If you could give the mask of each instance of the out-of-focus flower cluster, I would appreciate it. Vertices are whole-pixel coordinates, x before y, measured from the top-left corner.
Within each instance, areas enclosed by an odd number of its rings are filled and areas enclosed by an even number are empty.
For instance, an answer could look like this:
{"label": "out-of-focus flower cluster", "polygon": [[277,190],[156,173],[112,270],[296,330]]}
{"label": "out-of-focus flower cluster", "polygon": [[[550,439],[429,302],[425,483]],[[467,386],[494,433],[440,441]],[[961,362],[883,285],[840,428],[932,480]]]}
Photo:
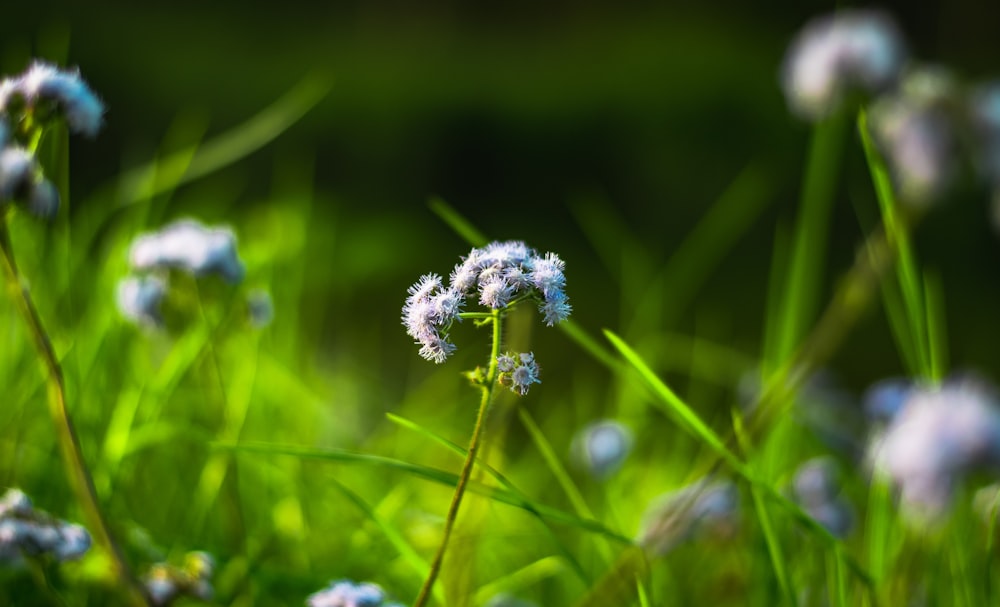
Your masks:
{"label": "out-of-focus flower cluster", "polygon": [[166,563],[154,564],[143,579],[144,590],[152,604],[158,607],[170,605],[180,597],[188,597],[206,601],[211,600],[214,592],[211,582],[216,563],[210,554],[196,550],[185,555],[183,564],[179,567]]}
{"label": "out-of-focus flower cluster", "polygon": [[448,338],[448,332],[470,298],[492,310],[503,310],[518,302],[528,300],[535,302],[547,325],[551,326],[566,319],[572,310],[565,292],[564,262],[554,253],[547,253],[543,256],[520,241],[492,242],[481,248],[475,248],[453,269],[446,287],[438,274],[427,274],[408,289],[408,295],[402,310],[402,321],[409,335],[421,346],[419,354],[426,359],[438,363],[443,363],[456,348]]}
{"label": "out-of-focus flower cluster", "polygon": [[599,480],[608,478],[619,470],[632,450],[633,438],[631,430],[619,422],[612,420],[600,420],[587,425],[575,435],[570,448],[572,457],[579,467],[587,471],[590,475]]}
{"label": "out-of-focus flower cluster", "polygon": [[540,382],[539,374],[540,370],[534,359],[533,353],[529,352],[516,355],[512,353],[503,354],[497,357],[498,380],[501,385],[508,386],[510,390],[523,396],[527,393],[531,384]]}
{"label": "out-of-focus flower cluster", "polygon": [[51,64],[35,61],[21,75],[0,80],[0,211],[13,202],[35,216],[48,219],[56,215],[59,205],[59,193],[54,184],[46,178],[35,154],[43,129],[55,120],[64,120],[72,132],[90,136],[96,135],[102,124],[104,106],[76,70],[62,70]]}
{"label": "out-of-focus flower cluster", "polygon": [[389,602],[381,587],[372,583],[363,583],[357,584],[349,580],[344,579],[331,582],[328,587],[309,596],[306,602],[309,607],[403,607],[398,603]]}
{"label": "out-of-focus flower cluster", "polygon": [[923,66],[909,60],[901,34],[890,17],[882,12],[861,9],[840,11],[808,22],[790,45],[782,68],[782,83],[789,106],[797,114],[809,120],[818,120],[833,114],[850,101],[871,102],[869,118],[870,131],[890,170],[897,194],[904,203],[921,206],[937,201],[950,191],[965,164],[972,165],[1000,203],[1000,82],[971,86],[961,83],[947,68]]}
{"label": "out-of-focus flower cluster", "polygon": [[664,495],[654,501],[645,515],[638,538],[638,543],[652,554],[663,555],[687,540],[698,538],[729,538],[735,535],[739,527],[739,493],[735,484],[726,480],[713,481],[702,480]]}
{"label": "out-of-focus flower cluster", "polygon": [[800,32],[790,46],[783,65],[782,80],[788,102],[796,113],[811,119],[819,119],[831,113],[849,96],[874,94],[889,88],[897,81],[906,59],[906,51],[902,38],[892,20],[881,12],[865,10],[845,10],[831,16],[822,17],[809,22]]}
{"label": "out-of-focus flower cluster", "polygon": [[846,537],[852,529],[854,518],[853,511],[848,502],[840,496],[840,487],[834,462],[825,456],[805,461],[796,471],[792,484],[793,496],[806,513],[833,535],[842,538]]}
{"label": "out-of-focus flower cluster", "polygon": [[48,555],[60,561],[71,560],[81,557],[91,546],[91,538],[86,529],[81,526],[56,519],[48,514],[34,508],[29,497],[17,489],[9,489],[0,500],[0,561],[7,563],[18,563],[25,557],[39,557]]}
{"label": "out-of-focus flower cluster", "polygon": [[[230,285],[238,285],[243,280],[245,270],[238,254],[236,236],[229,227],[208,227],[194,220],[183,219],[174,222],[155,232],[141,235],[134,240],[129,250],[129,261],[133,274],[120,281],[117,293],[117,303],[122,314],[131,321],[144,326],[161,327],[164,323],[163,305],[170,292],[170,271],[180,272],[198,279],[215,276]],[[273,314],[270,298],[265,291],[255,290],[247,296],[247,307],[251,322],[256,326],[267,325]]]}
{"label": "out-of-focus flower cluster", "polygon": [[[913,386],[902,394],[902,402],[883,430],[874,436],[869,449],[869,458],[876,473],[892,482],[898,488],[904,514],[919,524],[940,520],[948,511],[957,488],[968,475],[978,471],[996,471],[1000,466],[1000,401],[996,392],[981,380],[967,378],[952,380],[935,387]],[[882,396],[900,395],[895,390]]]}

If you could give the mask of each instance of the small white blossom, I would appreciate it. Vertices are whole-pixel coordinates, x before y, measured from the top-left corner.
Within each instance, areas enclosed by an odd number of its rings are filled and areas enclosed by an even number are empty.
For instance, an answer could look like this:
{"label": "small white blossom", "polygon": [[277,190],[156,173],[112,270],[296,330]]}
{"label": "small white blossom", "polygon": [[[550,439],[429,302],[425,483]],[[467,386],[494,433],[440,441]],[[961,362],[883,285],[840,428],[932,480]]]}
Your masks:
{"label": "small white blossom", "polygon": [[217,274],[230,283],[239,283],[245,272],[237,253],[235,236],[230,228],[209,228],[194,220],[180,220],[168,225],[159,231],[141,236],[133,242],[130,252],[130,263],[135,270],[151,270],[161,268],[173,268],[186,271],[198,277],[210,274]]}
{"label": "small white blossom", "polygon": [[571,452],[578,464],[598,480],[608,478],[619,470],[631,451],[633,442],[632,432],[625,425],[613,420],[602,420],[586,425],[574,438],[571,447]]}
{"label": "small white blossom", "polygon": [[899,489],[904,512],[917,521],[931,521],[941,518],[949,508],[955,487],[969,472],[1000,466],[1000,406],[994,393],[982,384],[968,380],[946,383],[940,387],[913,389],[903,407],[883,433],[875,438],[870,448],[869,456],[876,473],[891,480]]}
{"label": "small white blossom", "polygon": [[865,10],[844,10],[831,15],[816,19],[806,24],[789,47],[782,69],[782,83],[788,103],[797,114],[812,120],[820,119],[833,111],[852,93],[872,94],[885,90],[896,81],[905,63],[906,53],[902,39],[894,23],[883,13]]}

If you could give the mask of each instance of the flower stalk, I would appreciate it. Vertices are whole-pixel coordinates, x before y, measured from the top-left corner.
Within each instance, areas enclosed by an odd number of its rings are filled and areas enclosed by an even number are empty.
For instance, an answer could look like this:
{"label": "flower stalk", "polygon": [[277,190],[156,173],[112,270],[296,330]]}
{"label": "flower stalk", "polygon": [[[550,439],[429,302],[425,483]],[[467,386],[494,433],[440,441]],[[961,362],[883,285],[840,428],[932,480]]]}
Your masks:
{"label": "flower stalk", "polygon": [[501,310],[493,310],[488,317],[492,325],[492,343],[488,369],[485,379],[480,386],[481,392],[481,401],[467,453],[446,518],[443,536],[433,560],[427,577],[414,604],[414,607],[424,607],[429,599],[436,579],[439,575],[463,497],[469,482],[474,464],[481,445],[481,440],[490,403],[497,383],[498,369],[497,361],[500,351],[502,327],[502,317]]}
{"label": "flower stalk", "polygon": [[46,373],[49,408],[68,477],[91,531],[99,544],[107,551],[112,563],[112,573],[126,594],[130,605],[144,606],[148,604],[139,584],[131,571],[120,547],[114,539],[106,519],[99,505],[92,477],[85,462],[79,440],[67,407],[64,377],[59,361],[29,292],[23,283],[18,269],[5,216],[0,219],[0,251],[9,294],[16,304],[28,329]]}

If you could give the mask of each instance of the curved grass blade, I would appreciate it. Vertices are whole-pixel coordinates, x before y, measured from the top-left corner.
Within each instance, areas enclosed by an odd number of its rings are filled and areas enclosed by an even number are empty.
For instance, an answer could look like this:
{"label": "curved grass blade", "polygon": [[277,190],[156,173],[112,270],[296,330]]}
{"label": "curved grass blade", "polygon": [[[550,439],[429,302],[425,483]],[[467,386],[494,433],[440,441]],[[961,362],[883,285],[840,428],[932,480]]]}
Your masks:
{"label": "curved grass blade", "polygon": [[[253,442],[246,443],[210,443],[215,448],[232,450],[240,452],[273,455],[280,455],[378,467],[394,470],[444,485],[454,487],[458,481],[458,475],[438,469],[420,465],[388,457],[331,449],[321,449]],[[568,525],[599,534],[622,543],[631,545],[634,541],[608,528],[598,521],[583,519],[555,508],[530,501],[507,489],[487,486],[480,483],[470,482],[468,490],[498,502],[519,508],[551,521]]]}

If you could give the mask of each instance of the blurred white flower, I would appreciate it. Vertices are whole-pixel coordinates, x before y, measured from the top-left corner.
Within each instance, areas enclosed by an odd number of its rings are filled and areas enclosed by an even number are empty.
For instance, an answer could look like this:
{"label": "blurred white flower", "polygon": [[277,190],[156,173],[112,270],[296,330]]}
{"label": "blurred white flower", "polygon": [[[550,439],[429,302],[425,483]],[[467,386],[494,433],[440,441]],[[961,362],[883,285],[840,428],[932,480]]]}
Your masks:
{"label": "blurred white flower", "polygon": [[803,117],[812,120],[820,119],[832,112],[852,93],[873,94],[886,89],[896,81],[906,59],[904,43],[893,21],[883,13],[867,10],[844,10],[811,21],[801,30],[790,46],[785,58],[782,70],[782,83],[787,100],[793,111]]}

